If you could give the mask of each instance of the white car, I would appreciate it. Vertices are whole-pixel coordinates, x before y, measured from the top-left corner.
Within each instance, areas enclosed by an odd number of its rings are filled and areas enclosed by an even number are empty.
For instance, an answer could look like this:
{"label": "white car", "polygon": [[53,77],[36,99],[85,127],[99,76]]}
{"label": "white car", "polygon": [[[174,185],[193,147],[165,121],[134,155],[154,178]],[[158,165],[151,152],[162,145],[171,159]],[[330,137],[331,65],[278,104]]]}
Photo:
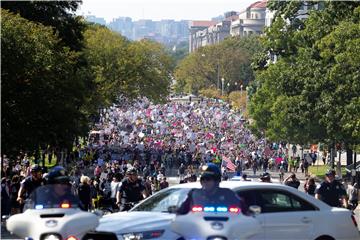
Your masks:
{"label": "white car", "polygon": [[[278,184],[252,182],[230,181],[223,181],[219,186],[231,189],[237,193],[244,200],[248,206],[257,205],[261,207],[261,213],[255,216],[261,226],[261,231],[250,239],[267,239],[271,240],[280,239],[292,239],[329,240],[333,239],[340,240],[360,239],[355,219],[351,212],[345,209],[331,207],[323,202],[318,200],[311,196],[290,187]],[[170,230],[170,224],[175,215],[167,210],[172,206],[179,206],[185,199],[189,190],[193,188],[200,188],[200,182],[172,186],[157,193],[137,205],[128,212],[123,212],[111,214],[101,218],[97,231],[106,231],[115,233],[118,239],[176,239],[180,237]],[[142,238],[133,238],[133,237],[142,235]]]}

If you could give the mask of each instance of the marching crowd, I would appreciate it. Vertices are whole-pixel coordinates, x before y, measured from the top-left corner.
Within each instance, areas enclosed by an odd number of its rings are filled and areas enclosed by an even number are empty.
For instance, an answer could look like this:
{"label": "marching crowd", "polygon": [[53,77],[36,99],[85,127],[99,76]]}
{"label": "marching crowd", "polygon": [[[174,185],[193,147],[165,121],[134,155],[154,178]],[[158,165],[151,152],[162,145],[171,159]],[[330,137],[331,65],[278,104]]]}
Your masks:
{"label": "marching crowd", "polygon": [[[259,170],[266,172],[270,169],[282,172],[297,172],[299,168],[306,174],[309,162],[290,152],[283,143],[266,143],[265,139],[255,137],[247,127],[247,122],[240,113],[232,109],[228,104],[213,100],[204,100],[193,102],[169,102],[165,104],[154,104],[144,98],[131,103],[121,98],[118,104],[106,109],[101,110],[99,121],[90,133],[88,144],[84,146],[79,145],[68,157],[67,162],[74,189],[77,193],[86,210],[108,204],[112,208],[127,209],[126,202],[137,202],[159,190],[168,187],[167,176],[177,174],[180,179],[180,183],[197,180],[199,167],[210,162],[217,164],[222,170],[223,178],[227,178],[230,171],[241,176],[243,169],[252,169],[254,174]],[[46,170],[37,166],[32,166],[26,156],[22,156],[15,164],[6,166],[2,170],[2,215],[20,212],[24,200],[36,186],[40,185]],[[305,187],[311,194],[315,192],[313,178]],[[293,181],[292,175],[285,182]],[[142,181],[138,181],[138,175],[142,175]]]}

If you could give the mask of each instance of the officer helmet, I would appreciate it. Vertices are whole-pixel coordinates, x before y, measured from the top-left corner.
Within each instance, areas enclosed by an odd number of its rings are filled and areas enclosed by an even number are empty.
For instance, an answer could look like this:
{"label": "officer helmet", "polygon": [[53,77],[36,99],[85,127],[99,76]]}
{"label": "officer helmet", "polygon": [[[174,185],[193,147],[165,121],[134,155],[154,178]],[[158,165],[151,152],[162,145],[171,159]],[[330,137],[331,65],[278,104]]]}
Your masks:
{"label": "officer helmet", "polygon": [[261,174],[260,179],[263,180],[270,180],[271,177],[269,173],[267,172],[265,172]]}
{"label": "officer helmet", "polygon": [[335,170],[331,169],[327,169],[329,170],[324,174],[327,176],[331,176],[329,175],[335,176],[336,174]]}
{"label": "officer helmet", "polygon": [[216,165],[212,163],[209,163],[209,164],[202,166],[202,173],[200,178],[200,182],[201,181],[205,179],[212,179],[218,182],[222,181],[221,180],[221,173],[220,168]]}
{"label": "officer helmet", "polygon": [[129,175],[133,175],[138,174],[136,169],[134,168],[129,168],[128,170],[127,168],[126,174]]}
{"label": "officer helmet", "polygon": [[70,180],[64,167],[60,166],[56,166],[51,169],[51,171],[47,174],[46,179],[48,184],[69,184],[70,182]]}
{"label": "officer helmet", "polygon": [[40,166],[36,164],[35,164],[31,166],[31,172],[41,172],[41,170],[42,170]]}

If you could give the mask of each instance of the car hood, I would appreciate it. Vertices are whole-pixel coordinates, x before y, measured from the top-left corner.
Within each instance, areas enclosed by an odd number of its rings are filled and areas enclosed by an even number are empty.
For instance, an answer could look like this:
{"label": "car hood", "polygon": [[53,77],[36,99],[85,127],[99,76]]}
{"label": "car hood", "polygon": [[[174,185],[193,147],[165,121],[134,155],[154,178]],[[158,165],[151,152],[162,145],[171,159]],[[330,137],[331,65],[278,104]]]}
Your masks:
{"label": "car hood", "polygon": [[175,214],[156,212],[131,211],[133,212],[121,212],[108,215],[105,216],[100,219],[100,223],[96,230],[99,231],[106,231],[116,233],[124,233],[141,231],[156,230],[169,229],[171,221],[175,216]]}

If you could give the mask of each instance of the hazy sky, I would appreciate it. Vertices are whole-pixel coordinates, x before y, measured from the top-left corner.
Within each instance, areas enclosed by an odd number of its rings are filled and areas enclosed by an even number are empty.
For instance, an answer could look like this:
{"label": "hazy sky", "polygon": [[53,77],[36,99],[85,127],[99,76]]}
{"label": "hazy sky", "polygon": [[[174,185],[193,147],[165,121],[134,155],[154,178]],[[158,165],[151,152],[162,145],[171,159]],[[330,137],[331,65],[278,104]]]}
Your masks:
{"label": "hazy sky", "polygon": [[162,20],[160,19],[191,20],[209,20],[213,17],[218,16],[229,10],[239,11],[244,9],[252,3],[258,0],[83,0],[83,3],[77,13],[81,15],[95,15],[98,17],[103,17],[108,22],[117,17],[130,17],[134,20],[143,19]]}

